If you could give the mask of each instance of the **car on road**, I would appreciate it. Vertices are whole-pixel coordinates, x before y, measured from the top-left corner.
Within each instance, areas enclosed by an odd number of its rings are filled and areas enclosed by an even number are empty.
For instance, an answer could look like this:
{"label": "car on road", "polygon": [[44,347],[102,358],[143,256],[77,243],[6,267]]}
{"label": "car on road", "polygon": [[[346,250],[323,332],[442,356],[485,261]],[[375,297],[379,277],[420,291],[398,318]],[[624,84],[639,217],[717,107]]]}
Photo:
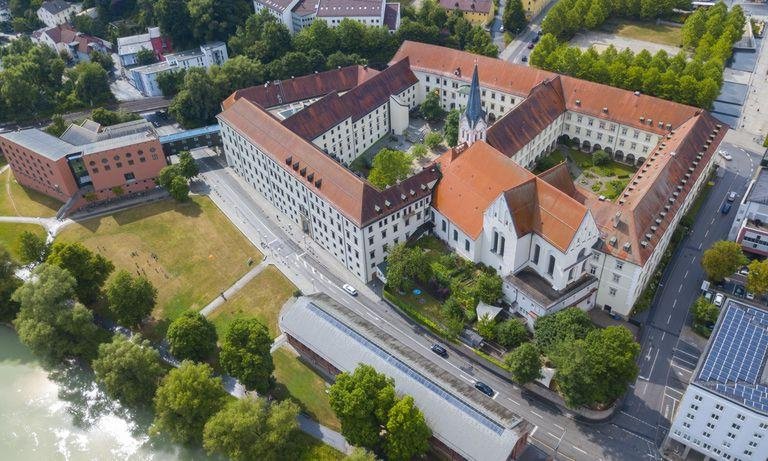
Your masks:
{"label": "car on road", "polygon": [[722,306],[724,299],[724,295],[721,293],[717,293],[714,299],[714,302],[715,306],[719,307]]}
{"label": "car on road", "polygon": [[729,202],[734,202],[738,195],[735,191],[730,191],[727,200]]}
{"label": "car on road", "polygon": [[732,203],[728,201],[724,202],[722,207],[721,208],[721,213],[724,214],[728,214],[732,207]]}
{"label": "car on road", "polygon": [[356,289],[350,285],[348,284],[344,284],[342,287],[344,290],[352,296],[357,296],[358,293]]}
{"label": "car on road", "polygon": [[537,35],[532,39],[532,43],[534,43],[534,44],[538,42],[540,38],[539,35]]}
{"label": "car on road", "polygon": [[504,32],[504,28],[505,27],[501,26],[500,25],[499,32],[503,32],[502,33]]}
{"label": "car on road", "polygon": [[436,343],[431,346],[431,350],[436,354],[442,357],[447,357],[448,355],[447,349],[439,344]]}
{"label": "car on road", "polygon": [[732,160],[732,156],[730,154],[723,150],[719,150],[718,153],[719,155],[727,161],[731,161]]}
{"label": "car on road", "polygon": [[474,387],[483,393],[492,398],[495,394],[494,390],[491,387],[484,383],[480,381],[476,381],[474,385]]}
{"label": "car on road", "polygon": [[755,295],[752,293],[748,291],[747,290],[745,297],[749,300],[753,300],[755,299]]}
{"label": "car on road", "polygon": [[745,287],[741,285],[736,285],[734,288],[734,294],[736,297],[743,298],[745,297],[746,291]]}
{"label": "car on road", "polygon": [[534,43],[529,43],[527,47],[529,49],[533,49],[535,45]]}
{"label": "car on road", "polygon": [[523,56],[521,59],[522,62],[526,62],[528,61],[528,57],[527,56]]}

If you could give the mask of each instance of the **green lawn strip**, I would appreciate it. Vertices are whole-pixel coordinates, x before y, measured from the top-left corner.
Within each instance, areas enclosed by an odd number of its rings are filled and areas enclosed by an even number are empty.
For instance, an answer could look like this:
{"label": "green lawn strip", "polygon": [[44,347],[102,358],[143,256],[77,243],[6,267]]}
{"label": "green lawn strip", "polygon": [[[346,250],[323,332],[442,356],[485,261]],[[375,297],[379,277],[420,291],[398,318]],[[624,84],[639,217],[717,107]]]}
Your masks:
{"label": "green lawn strip", "polygon": [[10,253],[13,258],[18,260],[19,256],[19,237],[22,232],[29,231],[34,233],[42,237],[45,237],[46,233],[45,229],[41,226],[35,224],[9,223],[0,223],[0,245],[4,246]]}
{"label": "green lawn strip", "polygon": [[32,189],[21,186],[15,179],[10,169],[7,169],[0,177],[0,216],[48,217],[53,217],[62,205],[59,201]]}
{"label": "green lawn strip", "polygon": [[279,311],[284,304],[292,295],[297,288],[274,266],[269,265],[237,293],[211,313],[209,317],[216,327],[219,337],[223,337],[229,326],[235,319],[244,318],[256,318],[268,327],[272,338],[279,336],[277,323]]}
{"label": "green lawn strip", "polygon": [[637,21],[623,20],[619,22],[611,22],[607,23],[605,29],[611,33],[621,37],[677,47],[682,43],[682,28],[664,24],[657,24]]}
{"label": "green lawn strip", "polygon": [[[427,315],[427,312],[432,311],[439,310],[439,303],[435,300],[429,304],[436,303],[431,306],[426,306],[422,304],[413,305],[411,299],[408,299],[413,295],[401,295],[397,293],[392,293],[385,290],[383,293],[385,299],[389,301],[405,312],[411,318],[425,327],[435,334],[447,339],[449,335],[445,328]],[[430,296],[426,293],[422,292],[422,296]],[[441,314],[438,318],[442,319]]]}
{"label": "green lawn strip", "polygon": [[109,216],[91,219],[66,228],[56,239],[64,241],[78,241],[112,260],[117,269],[124,269],[133,274],[146,276],[158,290],[157,306],[153,314],[156,319],[164,321],[175,318],[185,311],[201,309],[251,269],[246,263],[250,259],[257,265],[263,257],[216,207],[207,197],[194,197],[184,203],[165,200],[122,211]]}
{"label": "green lawn strip", "polygon": [[345,455],[328,445],[303,432],[299,431],[294,435],[291,458],[297,461],[337,461],[345,458]]}
{"label": "green lawn strip", "polygon": [[326,392],[327,384],[325,380],[290,352],[283,349],[277,349],[273,354],[275,369],[274,375],[277,382],[277,388],[274,395],[280,399],[288,398],[296,402],[301,407],[303,412],[320,423],[334,430],[340,430],[340,423],[330,406],[329,398]]}

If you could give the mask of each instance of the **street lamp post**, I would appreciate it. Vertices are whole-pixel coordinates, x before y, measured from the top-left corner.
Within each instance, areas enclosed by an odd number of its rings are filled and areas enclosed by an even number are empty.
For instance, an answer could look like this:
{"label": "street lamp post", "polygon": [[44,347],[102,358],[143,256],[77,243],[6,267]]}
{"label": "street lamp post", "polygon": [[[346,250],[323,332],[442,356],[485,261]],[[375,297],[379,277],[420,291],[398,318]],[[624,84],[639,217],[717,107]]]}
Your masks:
{"label": "street lamp post", "polygon": [[553,456],[553,460],[557,461],[557,453],[560,445],[567,431],[567,427],[566,429],[563,429],[563,432],[560,437],[554,449]]}

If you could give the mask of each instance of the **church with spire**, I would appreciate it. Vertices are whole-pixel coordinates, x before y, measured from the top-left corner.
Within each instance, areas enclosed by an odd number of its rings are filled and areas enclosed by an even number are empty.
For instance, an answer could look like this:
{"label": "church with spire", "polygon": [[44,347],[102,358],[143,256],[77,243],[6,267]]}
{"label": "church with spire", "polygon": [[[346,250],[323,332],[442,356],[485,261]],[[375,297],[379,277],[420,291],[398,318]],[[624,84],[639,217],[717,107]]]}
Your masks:
{"label": "church with spire", "polygon": [[459,121],[459,131],[458,140],[459,144],[466,143],[468,147],[478,140],[486,141],[486,133],[488,126],[485,112],[482,106],[478,74],[478,68],[475,62],[473,74],[468,96],[467,104],[463,113]]}

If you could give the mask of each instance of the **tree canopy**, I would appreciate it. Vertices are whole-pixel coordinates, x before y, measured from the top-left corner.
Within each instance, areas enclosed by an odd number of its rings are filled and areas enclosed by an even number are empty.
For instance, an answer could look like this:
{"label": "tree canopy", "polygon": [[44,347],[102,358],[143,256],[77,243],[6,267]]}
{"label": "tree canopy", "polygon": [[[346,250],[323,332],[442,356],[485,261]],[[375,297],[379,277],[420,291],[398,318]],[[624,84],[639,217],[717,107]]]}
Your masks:
{"label": "tree canopy", "polygon": [[428,260],[421,249],[417,247],[407,247],[403,242],[392,247],[387,256],[387,287],[393,289],[403,291],[413,288],[414,281],[425,282],[429,279],[431,270],[430,269]]}
{"label": "tree canopy", "polygon": [[746,288],[750,292],[759,296],[768,293],[768,260],[754,260],[748,264],[749,271],[747,278]]}
{"label": "tree canopy", "polygon": [[435,90],[428,92],[419,109],[422,116],[429,121],[436,121],[441,119],[445,116],[446,112],[442,107],[439,93],[439,89],[435,89]]}
{"label": "tree canopy", "polygon": [[79,300],[86,304],[91,304],[97,301],[102,287],[114,268],[113,263],[100,254],[94,253],[82,244],[78,242],[57,242],[51,248],[50,254],[45,261],[49,264],[55,265],[67,270],[76,280],[75,292]]}
{"label": "tree canopy", "polygon": [[157,291],[147,278],[142,276],[134,277],[125,270],[120,270],[110,280],[105,290],[108,303],[108,308],[118,323],[131,327],[137,327],[151,313],[156,303]]}
{"label": "tree canopy", "polygon": [[47,258],[50,248],[46,241],[46,237],[29,231],[23,231],[19,236],[18,243],[19,257],[21,262],[25,264],[36,262],[41,262]]}
{"label": "tree canopy", "polygon": [[713,327],[719,316],[719,309],[712,303],[708,301],[702,296],[699,296],[691,307],[692,320],[694,325],[698,324],[710,329]]}
{"label": "tree canopy", "polygon": [[460,112],[457,110],[453,110],[448,113],[444,127],[444,137],[448,146],[455,147],[458,143]]}
{"label": "tree canopy", "polygon": [[256,319],[250,318],[248,319],[236,319],[230,325],[222,341],[219,357],[219,363],[228,374],[236,378],[249,390],[254,390],[261,394],[266,393],[271,388],[273,381],[271,377],[274,367],[270,350],[272,342],[267,328]]}
{"label": "tree canopy", "polygon": [[204,427],[203,438],[203,446],[209,454],[219,453],[234,461],[267,460],[278,459],[279,455],[289,450],[291,437],[298,429],[297,417],[300,410],[296,404],[289,400],[271,403],[259,398],[246,397],[231,402],[208,420]]}
{"label": "tree canopy", "polygon": [[701,262],[701,264],[709,279],[718,282],[737,271],[740,267],[746,264],[747,260],[743,253],[739,243],[730,241],[717,241],[708,249],[704,253]]}
{"label": "tree canopy", "polygon": [[199,169],[194,159],[189,151],[183,151],[179,153],[179,160],[178,164],[181,175],[188,179],[189,179],[199,174]]}
{"label": "tree canopy", "polygon": [[377,153],[372,162],[372,167],[369,174],[368,179],[374,186],[383,189],[407,178],[410,174],[412,170],[411,165],[412,159],[406,152],[384,148]]}
{"label": "tree canopy", "polygon": [[95,354],[97,346],[102,336],[101,330],[94,324],[92,312],[79,303],[73,302],[76,290],[76,279],[66,270],[58,266],[49,264],[41,264],[33,272],[33,276],[14,293],[12,299],[21,306],[13,323],[21,341],[37,356],[51,363],[56,363],[73,358],[92,358]]}
{"label": "tree canopy", "polygon": [[508,349],[516,348],[528,340],[528,331],[524,323],[516,319],[510,319],[500,323],[496,326],[496,330],[495,334],[496,340],[499,344]]}
{"label": "tree canopy", "polygon": [[505,357],[505,361],[509,368],[513,380],[520,384],[524,384],[535,381],[541,377],[541,360],[540,353],[535,344],[529,342],[521,345],[513,350]]}
{"label": "tree canopy", "polygon": [[168,328],[167,337],[171,352],[178,360],[184,360],[203,361],[210,357],[214,352],[216,348],[217,336],[215,326],[201,314],[195,311],[186,311],[172,322]]}
{"label": "tree canopy", "polygon": [[220,378],[213,376],[213,371],[208,364],[197,364],[190,361],[184,361],[179,367],[171,370],[163,379],[156,392],[154,400],[155,416],[152,428],[153,432],[161,434],[178,443],[202,443],[204,426],[209,419],[223,408],[228,396],[222,385]]}
{"label": "tree canopy", "polygon": [[559,343],[573,341],[579,339],[584,339],[594,327],[588,315],[580,309],[576,307],[571,307],[558,312],[540,317],[536,321],[534,325],[534,335],[536,343],[543,352],[548,353],[554,349]]}
{"label": "tree canopy", "polygon": [[388,412],[388,419],[386,425],[387,436],[384,450],[389,461],[408,461],[417,456],[425,454],[429,448],[429,439],[432,434],[421,411],[417,408],[411,396],[405,396],[397,401]]}
{"label": "tree canopy", "polygon": [[16,277],[15,273],[18,268],[17,264],[12,258],[10,254],[4,246],[0,245],[0,322],[11,322],[16,316],[20,307],[19,303],[11,299],[13,294],[22,283],[20,279]]}
{"label": "tree canopy", "polygon": [[508,0],[505,5],[502,17],[502,24],[506,30],[513,33],[517,33],[523,29],[527,22],[523,5],[522,0]]}
{"label": "tree canopy", "polygon": [[120,401],[126,405],[135,407],[149,404],[154,396],[161,379],[165,373],[159,354],[148,341],[138,336],[128,339],[120,333],[113,336],[112,342],[101,344],[98,349],[98,356],[93,360],[92,365],[97,381],[103,385],[106,393],[111,397]]}

